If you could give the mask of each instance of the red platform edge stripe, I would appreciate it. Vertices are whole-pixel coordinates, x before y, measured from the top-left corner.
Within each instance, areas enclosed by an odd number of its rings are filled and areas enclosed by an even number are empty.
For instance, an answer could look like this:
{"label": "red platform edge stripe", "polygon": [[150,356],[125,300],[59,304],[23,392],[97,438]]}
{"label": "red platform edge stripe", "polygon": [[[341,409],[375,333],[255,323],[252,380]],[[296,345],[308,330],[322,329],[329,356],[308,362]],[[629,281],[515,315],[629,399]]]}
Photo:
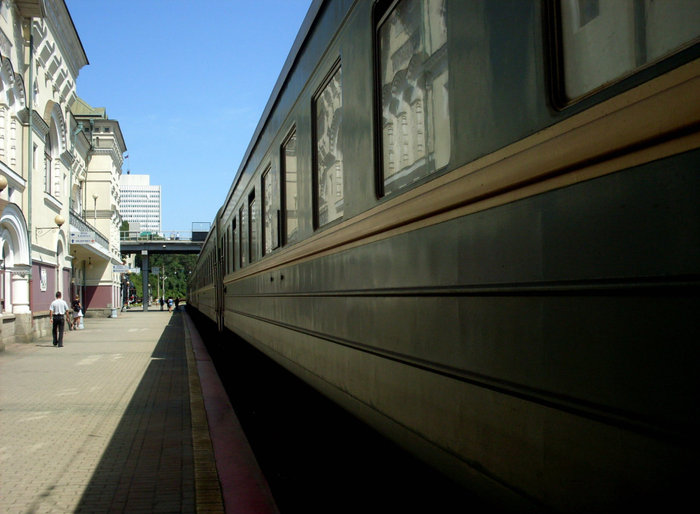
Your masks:
{"label": "red platform edge stripe", "polygon": [[203,398],[215,459],[223,496],[225,511],[238,514],[280,514],[269,487],[229,400],[213,363],[200,336],[189,315],[185,315],[201,385]]}

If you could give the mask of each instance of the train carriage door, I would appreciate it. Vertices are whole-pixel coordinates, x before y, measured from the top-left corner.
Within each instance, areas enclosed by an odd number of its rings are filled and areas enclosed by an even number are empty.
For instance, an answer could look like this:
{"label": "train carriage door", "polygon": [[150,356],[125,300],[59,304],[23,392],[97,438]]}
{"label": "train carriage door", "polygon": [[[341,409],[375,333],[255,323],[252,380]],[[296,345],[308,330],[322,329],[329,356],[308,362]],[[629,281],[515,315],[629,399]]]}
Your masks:
{"label": "train carriage door", "polygon": [[224,314],[225,301],[223,279],[224,273],[223,269],[224,259],[224,236],[217,240],[216,256],[214,268],[215,277],[214,281],[216,308],[217,327],[219,332],[223,332],[224,322],[223,318]]}

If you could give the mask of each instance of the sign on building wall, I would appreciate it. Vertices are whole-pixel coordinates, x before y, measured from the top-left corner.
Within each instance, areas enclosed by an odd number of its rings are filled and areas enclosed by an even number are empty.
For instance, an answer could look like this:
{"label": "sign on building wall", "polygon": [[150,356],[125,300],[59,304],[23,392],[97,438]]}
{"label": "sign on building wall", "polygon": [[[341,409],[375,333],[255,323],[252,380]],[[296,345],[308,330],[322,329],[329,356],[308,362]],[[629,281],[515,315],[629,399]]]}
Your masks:
{"label": "sign on building wall", "polygon": [[47,274],[45,269],[41,269],[40,272],[40,290],[42,291],[46,291],[47,289]]}
{"label": "sign on building wall", "polygon": [[70,236],[71,240],[71,244],[88,244],[95,243],[95,235],[94,231],[89,231],[87,232],[71,232]]}

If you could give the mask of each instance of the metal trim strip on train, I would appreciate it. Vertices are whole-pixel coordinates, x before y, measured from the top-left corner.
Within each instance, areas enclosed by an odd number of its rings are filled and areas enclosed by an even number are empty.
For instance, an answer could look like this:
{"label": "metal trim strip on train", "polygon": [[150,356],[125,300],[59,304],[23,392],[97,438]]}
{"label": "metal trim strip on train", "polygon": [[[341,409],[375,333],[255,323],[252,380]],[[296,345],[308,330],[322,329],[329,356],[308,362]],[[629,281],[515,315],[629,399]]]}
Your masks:
{"label": "metal trim strip on train", "polygon": [[693,494],[688,487],[697,455],[698,327],[700,260],[700,44],[700,1],[655,2],[495,1],[422,0],[366,1],[314,1],[202,252],[190,286],[188,304],[218,325],[224,339],[231,331],[460,483],[514,509],[590,512],[638,505],[679,506]]}

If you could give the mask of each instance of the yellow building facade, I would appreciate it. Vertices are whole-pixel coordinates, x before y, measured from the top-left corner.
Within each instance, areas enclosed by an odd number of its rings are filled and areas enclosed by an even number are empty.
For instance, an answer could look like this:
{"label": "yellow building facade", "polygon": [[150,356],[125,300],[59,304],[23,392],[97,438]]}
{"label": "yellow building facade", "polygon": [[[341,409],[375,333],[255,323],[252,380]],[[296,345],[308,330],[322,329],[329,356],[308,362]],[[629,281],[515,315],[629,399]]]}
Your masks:
{"label": "yellow building facade", "polygon": [[108,315],[118,305],[119,276],[112,273],[112,264],[120,263],[119,242],[118,181],[126,148],[118,123],[108,119],[103,109],[94,109],[77,97],[76,80],[81,69],[89,63],[64,0],[2,0],[0,4],[0,188],[0,351],[6,342],[29,341],[50,332],[48,308],[58,290],[68,301],[77,294],[90,314]]}

